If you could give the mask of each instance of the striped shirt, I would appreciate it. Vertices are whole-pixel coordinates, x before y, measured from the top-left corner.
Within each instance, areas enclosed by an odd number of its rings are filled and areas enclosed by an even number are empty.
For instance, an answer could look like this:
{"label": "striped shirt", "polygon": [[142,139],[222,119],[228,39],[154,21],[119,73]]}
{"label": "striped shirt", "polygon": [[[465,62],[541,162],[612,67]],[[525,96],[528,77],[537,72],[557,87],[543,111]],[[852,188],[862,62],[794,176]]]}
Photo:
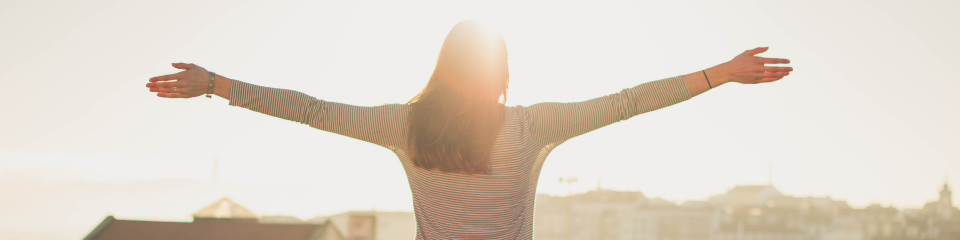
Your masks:
{"label": "striped shirt", "polygon": [[296,91],[264,87],[238,81],[232,82],[229,105],[242,107],[258,112],[308,125],[312,127],[369,142],[392,150],[402,163],[412,192],[418,239],[532,239],[535,192],[541,168],[552,149],[571,138],[636,115],[672,105],[691,98],[682,76],[678,76],[646,83],[609,95],[581,102],[565,103],[541,103],[528,106],[504,107],[505,121],[494,143],[490,160],[492,173],[487,175],[448,173],[416,167],[408,155],[407,135],[409,106],[404,104],[390,104],[370,107],[323,101]]}

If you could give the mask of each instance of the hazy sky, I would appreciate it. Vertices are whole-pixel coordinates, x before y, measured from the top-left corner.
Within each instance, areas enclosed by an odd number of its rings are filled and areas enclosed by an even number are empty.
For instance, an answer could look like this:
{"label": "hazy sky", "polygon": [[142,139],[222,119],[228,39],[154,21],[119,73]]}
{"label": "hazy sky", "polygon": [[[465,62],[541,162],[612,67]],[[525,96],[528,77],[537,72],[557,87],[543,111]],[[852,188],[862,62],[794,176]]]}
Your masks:
{"label": "hazy sky", "polygon": [[[72,215],[72,239],[87,233],[107,214],[131,218],[189,219],[189,214],[225,195],[260,214],[285,214],[305,218],[353,209],[412,210],[409,188],[399,162],[390,151],[377,146],[228,105],[226,100],[199,98],[185,100],[158,98],[144,87],[150,77],[178,72],[169,63],[192,62],[224,76],[261,85],[298,90],[325,100],[360,105],[406,102],[426,84],[445,34],[459,21],[477,17],[499,30],[505,38],[510,56],[511,82],[508,105],[588,100],[645,82],[697,71],[725,62],[747,49],[769,45],[771,50],[759,56],[792,59],[795,72],[780,82],[758,85],[729,84],[672,107],[641,115],[568,141],[553,152],[544,166],[538,192],[561,195],[567,192],[558,177],[579,176],[574,193],[598,187],[631,190],[676,201],[702,199],[741,184],[766,184],[772,164],[774,185],[784,193],[799,196],[830,196],[860,207],[873,203],[914,208],[934,199],[948,172],[952,182],[960,184],[960,73],[959,2],[953,1],[586,1],[582,3],[501,1],[379,1],[20,1],[0,0],[0,102],[0,190],[17,197],[0,197],[0,223],[21,225],[0,229],[0,237],[36,236],[47,219]],[[180,180],[213,184],[141,193],[129,189],[140,181]],[[220,158],[220,183],[211,182],[214,156]],[[75,186],[126,186],[87,191]]]}

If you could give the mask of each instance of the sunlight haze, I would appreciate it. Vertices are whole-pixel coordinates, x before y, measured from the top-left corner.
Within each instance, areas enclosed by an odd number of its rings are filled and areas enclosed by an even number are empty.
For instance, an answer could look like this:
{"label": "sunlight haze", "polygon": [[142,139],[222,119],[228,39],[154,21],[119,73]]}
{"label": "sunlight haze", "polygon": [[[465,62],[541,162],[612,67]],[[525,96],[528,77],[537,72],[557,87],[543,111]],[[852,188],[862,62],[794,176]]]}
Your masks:
{"label": "sunlight haze", "polygon": [[[479,19],[502,33],[507,45],[511,80],[507,105],[581,101],[613,93],[646,82],[695,72],[727,61],[747,49],[769,46],[771,50],[758,56],[790,59],[796,71],[779,82],[756,85],[727,84],[675,106],[640,115],[570,140],[552,152],[541,173],[538,192],[566,196],[568,187],[557,180],[562,177],[578,177],[573,193],[599,188],[636,191],[677,202],[705,199],[738,185],[771,183],[786,195],[827,196],[861,207],[873,203],[914,208],[934,199],[945,180],[960,185],[960,68],[960,37],[957,1],[582,1],[412,1],[94,1],[5,1],[0,11],[0,96],[0,193],[0,239],[76,239],[85,235],[108,214],[133,219],[187,220],[194,211],[226,195],[261,215],[289,215],[304,219],[351,210],[413,211],[411,195],[402,167],[391,150],[233,106],[222,98],[164,99],[146,89],[147,78],[179,72],[170,63],[193,63],[223,76],[259,85],[297,90],[324,100],[365,106],[408,102],[427,82],[446,34],[459,20]],[[62,231],[44,232],[48,225]]]}

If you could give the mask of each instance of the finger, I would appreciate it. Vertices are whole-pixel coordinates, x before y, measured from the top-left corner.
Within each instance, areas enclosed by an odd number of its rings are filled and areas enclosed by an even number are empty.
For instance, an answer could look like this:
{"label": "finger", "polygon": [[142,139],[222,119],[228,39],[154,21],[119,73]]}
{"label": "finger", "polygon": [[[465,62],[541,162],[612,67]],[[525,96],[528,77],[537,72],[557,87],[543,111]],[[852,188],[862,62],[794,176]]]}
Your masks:
{"label": "finger", "polygon": [[165,81],[175,80],[179,80],[185,78],[185,72],[178,72],[178,73],[160,76],[154,77],[149,79],[150,82]]}
{"label": "finger", "polygon": [[785,77],[777,77],[775,78],[768,78],[762,79],[758,82],[760,83],[771,82],[779,80]]}
{"label": "finger", "polygon": [[151,93],[152,92],[169,93],[183,93],[187,91],[187,89],[181,88],[150,88]]}
{"label": "finger", "polygon": [[751,56],[759,54],[764,52],[768,50],[770,48],[768,47],[760,47],[758,48],[757,48],[745,51],[744,54],[751,55]]}
{"label": "finger", "polygon": [[172,63],[173,67],[184,70],[187,70],[198,67],[197,65],[190,63]]}
{"label": "finger", "polygon": [[168,88],[149,88],[150,92],[167,93],[181,93],[185,90],[182,89]]}
{"label": "finger", "polygon": [[766,72],[788,72],[793,71],[793,68],[791,67],[765,67],[762,69]]}
{"label": "finger", "polygon": [[786,76],[790,74],[789,72],[768,72],[766,73],[766,77],[764,77],[764,79],[769,78],[775,78],[782,77]]}
{"label": "finger", "polygon": [[786,59],[770,58],[766,58],[758,57],[760,62],[764,63],[765,64],[789,64],[790,62],[790,60]]}
{"label": "finger", "polygon": [[157,95],[158,97],[171,98],[187,98],[186,95],[178,93],[158,93]]}
{"label": "finger", "polygon": [[148,83],[146,86],[150,88],[164,88],[181,87],[185,87],[186,83],[182,81],[171,81],[167,82],[156,82]]}

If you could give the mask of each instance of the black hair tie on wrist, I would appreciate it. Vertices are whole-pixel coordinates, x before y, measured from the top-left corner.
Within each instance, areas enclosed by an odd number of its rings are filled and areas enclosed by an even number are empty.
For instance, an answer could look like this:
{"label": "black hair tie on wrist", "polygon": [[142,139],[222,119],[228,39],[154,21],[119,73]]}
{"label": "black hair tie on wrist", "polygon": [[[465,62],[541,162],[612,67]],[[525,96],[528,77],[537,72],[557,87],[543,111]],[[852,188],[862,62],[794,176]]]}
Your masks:
{"label": "black hair tie on wrist", "polygon": [[705,74],[705,70],[702,71],[704,75],[707,82],[708,82],[708,87],[709,85],[710,89],[712,89],[712,85],[709,80],[709,77],[708,79],[706,72]]}

